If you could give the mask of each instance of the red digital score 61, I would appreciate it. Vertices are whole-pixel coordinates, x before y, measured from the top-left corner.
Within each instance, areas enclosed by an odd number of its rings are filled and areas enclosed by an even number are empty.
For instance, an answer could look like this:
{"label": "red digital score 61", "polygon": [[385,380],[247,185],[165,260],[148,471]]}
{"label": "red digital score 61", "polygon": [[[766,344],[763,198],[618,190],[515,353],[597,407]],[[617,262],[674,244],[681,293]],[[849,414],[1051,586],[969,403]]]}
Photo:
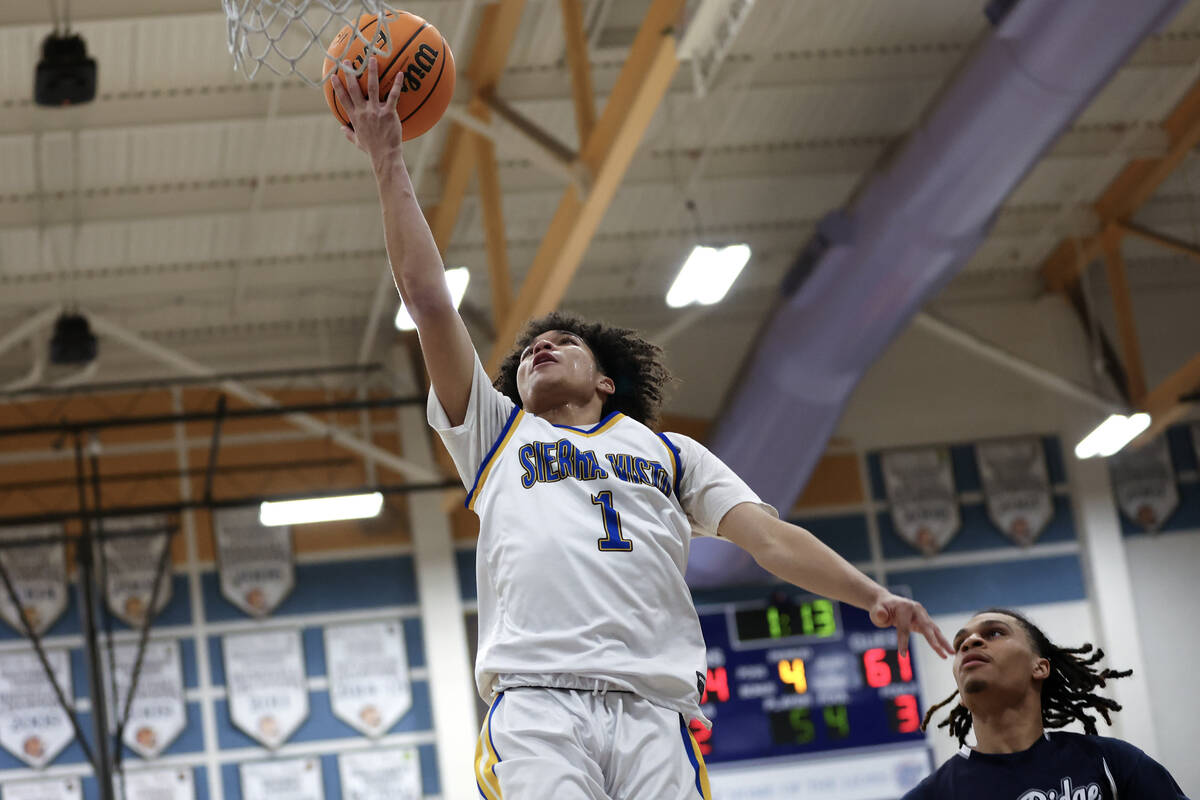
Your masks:
{"label": "red digital score 61", "polygon": [[889,685],[897,679],[904,684],[913,680],[913,674],[909,652],[899,657],[897,650],[886,650],[882,648],[872,648],[862,653],[862,661],[864,676],[868,685],[873,688],[881,688]]}

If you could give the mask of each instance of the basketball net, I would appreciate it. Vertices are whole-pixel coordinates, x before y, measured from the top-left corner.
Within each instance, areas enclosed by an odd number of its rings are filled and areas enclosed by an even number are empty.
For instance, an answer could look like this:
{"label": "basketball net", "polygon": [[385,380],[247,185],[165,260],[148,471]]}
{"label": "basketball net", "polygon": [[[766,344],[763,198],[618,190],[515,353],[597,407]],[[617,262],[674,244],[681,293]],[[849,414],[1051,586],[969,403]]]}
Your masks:
{"label": "basketball net", "polygon": [[[377,55],[384,52],[358,30],[357,19],[364,13],[377,15],[396,8],[379,0],[221,0],[227,19],[228,47],[234,59],[235,68],[252,81],[263,67],[281,77],[296,75],[314,88],[323,84],[324,60],[330,56],[326,49],[343,26],[350,26],[369,53]],[[368,62],[364,58],[354,72],[359,75]]]}

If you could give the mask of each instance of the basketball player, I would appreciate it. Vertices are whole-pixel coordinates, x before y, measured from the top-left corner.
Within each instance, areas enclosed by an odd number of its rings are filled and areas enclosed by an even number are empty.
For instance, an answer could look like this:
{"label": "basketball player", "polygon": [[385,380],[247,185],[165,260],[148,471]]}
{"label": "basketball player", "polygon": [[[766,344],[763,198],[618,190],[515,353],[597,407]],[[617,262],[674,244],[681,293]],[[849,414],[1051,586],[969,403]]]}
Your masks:
{"label": "basketball player", "polygon": [[[1098,736],[1092,709],[1111,725],[1110,713],[1121,710],[1120,704],[1093,691],[1110,680],[1132,674],[1095,666],[1103,656],[1101,649],[1085,659],[1093,645],[1067,648],[1051,643],[1042,631],[1020,614],[1006,609],[991,609],[976,614],[954,637],[955,655],[953,669],[958,691],[928,711],[922,727],[926,728],[934,712],[960,695],[961,701],[938,727],[946,727],[962,746],[959,752],[905,796],[905,800],[1112,800],[1132,798],[1187,800],[1168,771],[1136,747],[1118,739]],[[1045,731],[1077,721],[1083,724],[1086,734]],[[968,747],[964,739],[973,727],[978,744]]]}
{"label": "basketball player", "polygon": [[723,537],[747,549],[767,570],[806,589],[869,610],[876,625],[897,627],[900,651],[906,651],[911,630],[923,634],[939,654],[950,655],[950,645],[919,604],[885,591],[803,529],[783,522],[727,467],[690,437],[652,431],[667,376],[659,349],[627,331],[556,314],[529,324],[492,387],[447,290],[442,260],[418,204],[402,156],[401,125],[395,112],[398,88],[379,101],[376,61],[370,59],[366,97],[354,79],[333,81],[337,97],[353,123],[344,134],[371,158],[379,189],[389,258],[401,297],[416,324],[431,385],[428,418],[445,443],[469,492],[467,504],[482,520],[477,555],[479,614],[478,690],[491,704],[477,749],[476,776],[484,800],[547,798],[558,800],[671,800],[709,798],[706,772],[686,722],[698,717],[706,672],[704,643],[684,575],[692,531]]}

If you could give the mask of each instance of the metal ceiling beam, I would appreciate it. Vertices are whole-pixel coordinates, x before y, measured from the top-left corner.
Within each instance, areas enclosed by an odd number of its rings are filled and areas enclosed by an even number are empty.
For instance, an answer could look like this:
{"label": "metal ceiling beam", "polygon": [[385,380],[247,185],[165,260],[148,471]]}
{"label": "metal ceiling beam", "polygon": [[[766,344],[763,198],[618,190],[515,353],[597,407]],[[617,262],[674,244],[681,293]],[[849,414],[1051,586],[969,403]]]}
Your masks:
{"label": "metal ceiling beam", "polygon": [[678,65],[674,31],[685,0],[654,0],[645,16],[616,85],[589,139],[581,147],[582,160],[592,174],[593,183],[585,199],[574,186],[568,186],[518,295],[497,331],[487,368],[493,371],[526,319],[551,310],[560,302],[621,182],[651,120],[666,93]]}
{"label": "metal ceiling beam", "polygon": [[[1094,205],[1102,228],[1114,222],[1128,221],[1154,194],[1168,177],[1200,142],[1200,81],[1197,81],[1178,103],[1161,126],[1169,141],[1167,153],[1159,158],[1141,158],[1131,161],[1106,188]],[[1078,245],[1069,237],[1062,240],[1042,264],[1041,271],[1046,287],[1053,291],[1065,291],[1078,281],[1084,269],[1102,255],[1103,243],[1100,235],[1085,237]]]}
{"label": "metal ceiling beam", "polygon": [[0,336],[0,355],[5,353],[35,335],[57,318],[61,310],[56,304],[39,312],[28,318],[9,331]]}
{"label": "metal ceiling beam", "polygon": [[1200,391],[1200,354],[1198,354],[1169,376],[1147,394],[1142,409],[1151,415],[1151,424],[1135,442],[1135,446],[1145,443],[1164,432],[1169,426],[1185,418],[1196,406],[1195,400],[1185,400]]}
{"label": "metal ceiling beam", "polygon": [[1102,249],[1122,353],[1122,363],[1125,373],[1127,395],[1134,404],[1140,404],[1144,399],[1146,392],[1146,379],[1134,315],[1126,265],[1121,250],[1122,233],[1119,228],[1111,226],[1101,235]]}
{"label": "metal ceiling beam", "polygon": [[1123,234],[1135,237],[1188,257],[1196,261],[1200,261],[1200,247],[1177,238],[1131,223],[1114,223]]}
{"label": "metal ceiling beam", "polygon": [[[397,472],[410,480],[441,481],[442,476],[435,471],[401,458],[392,452],[360,439],[311,415],[303,413],[291,413],[283,417],[297,428],[326,437],[332,442],[364,457],[374,459],[379,465]],[[200,376],[214,376],[217,371],[178,352],[143,337],[102,317],[88,315],[89,321],[96,332],[110,337],[154,360],[185,373]],[[275,399],[236,380],[224,379],[219,384],[228,393],[258,407],[270,407],[280,405]]]}

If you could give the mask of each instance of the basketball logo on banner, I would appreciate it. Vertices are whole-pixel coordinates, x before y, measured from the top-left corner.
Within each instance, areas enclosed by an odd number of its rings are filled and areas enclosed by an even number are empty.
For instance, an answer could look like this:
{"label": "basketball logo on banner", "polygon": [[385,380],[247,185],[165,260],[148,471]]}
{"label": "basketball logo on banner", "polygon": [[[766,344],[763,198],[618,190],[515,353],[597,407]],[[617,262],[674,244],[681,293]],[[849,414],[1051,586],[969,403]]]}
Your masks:
{"label": "basketball logo on banner", "polygon": [[[109,610],[130,627],[140,627],[145,624],[154,590],[154,583],[165,548],[170,547],[170,533],[164,516],[143,516],[105,520],[103,529],[106,534],[134,531],[146,531],[142,534],[105,538],[102,546],[107,569],[106,596]],[[168,561],[158,588],[151,617],[161,612],[172,598],[172,572],[168,553]]]}
{"label": "basketball logo on banner", "polygon": [[23,781],[3,784],[0,788],[0,800],[83,800],[83,796],[80,779],[73,777]]}
{"label": "basketball logo on banner", "polygon": [[416,750],[411,748],[390,748],[347,752],[337,755],[341,789],[344,800],[419,800],[422,796],[420,765]]}
{"label": "basketball logo on banner", "polygon": [[[0,653],[0,745],[29,766],[41,768],[52,762],[75,736],[69,716],[58,700],[53,687],[36,654],[29,652]],[[56,681],[69,703],[73,693],[69,655],[61,649],[44,652]]]}
{"label": "basketball logo on banner", "polygon": [[263,617],[275,610],[295,585],[291,526],[266,527],[260,524],[257,509],[232,509],[218,512],[215,518],[215,531],[221,592],[231,603],[250,616]]}
{"label": "basketball logo on banner", "polygon": [[194,777],[190,767],[127,771],[123,778],[125,790],[123,800],[194,800],[195,796]]}
{"label": "basketball logo on banner", "polygon": [[975,450],[989,517],[994,524],[1013,541],[1022,546],[1029,546],[1035,541],[1053,516],[1053,502],[1049,477],[1041,441],[1035,437],[1016,440],[996,441],[977,444]]}
{"label": "basketball logo on banner", "polygon": [[1110,468],[1118,505],[1127,518],[1148,531],[1157,531],[1178,506],[1179,496],[1169,450],[1165,438],[1160,436],[1153,441],[1137,449],[1127,448],[1109,459]]}
{"label": "basketball logo on banner", "polygon": [[309,708],[305,668],[300,632],[293,631],[257,631],[240,634],[226,634],[222,639],[231,719],[238,728],[268,748],[275,749],[288,739],[308,716]]}
{"label": "basketball logo on banner", "polygon": [[960,528],[961,521],[949,454],[945,448],[923,448],[883,452],[880,457],[886,493],[894,526],[899,536],[912,546],[926,555],[932,555],[944,548]]}
{"label": "basketball logo on banner", "polygon": [[[242,795],[243,800],[324,800],[321,762],[317,757],[277,761],[244,763],[240,767]],[[343,797],[349,800],[349,796],[343,792]]]}
{"label": "basketball logo on banner", "polygon": [[335,716],[367,736],[379,736],[391,728],[411,707],[412,697],[406,649],[401,622],[388,620],[326,627],[324,633],[331,705]]}
{"label": "basketball logo on banner", "polygon": [[[5,587],[0,584],[0,618],[21,634],[25,634],[25,628],[21,618],[25,619],[35,634],[41,635],[51,628],[65,610],[68,602],[65,557],[64,531],[61,524],[55,524],[3,530],[0,534],[0,560],[12,583],[20,608],[14,605]],[[29,539],[44,539],[59,536],[59,541],[42,544],[14,546],[13,543]]]}
{"label": "basketball logo on banner", "polygon": [[[142,661],[136,691],[130,706],[122,737],[124,744],[143,758],[155,758],[181,734],[186,725],[186,705],[179,648],[175,641],[147,642]],[[124,715],[137,653],[137,643],[115,645],[113,649],[116,668],[116,698],[115,708],[110,694],[109,718],[111,729],[115,731],[117,718]]]}

